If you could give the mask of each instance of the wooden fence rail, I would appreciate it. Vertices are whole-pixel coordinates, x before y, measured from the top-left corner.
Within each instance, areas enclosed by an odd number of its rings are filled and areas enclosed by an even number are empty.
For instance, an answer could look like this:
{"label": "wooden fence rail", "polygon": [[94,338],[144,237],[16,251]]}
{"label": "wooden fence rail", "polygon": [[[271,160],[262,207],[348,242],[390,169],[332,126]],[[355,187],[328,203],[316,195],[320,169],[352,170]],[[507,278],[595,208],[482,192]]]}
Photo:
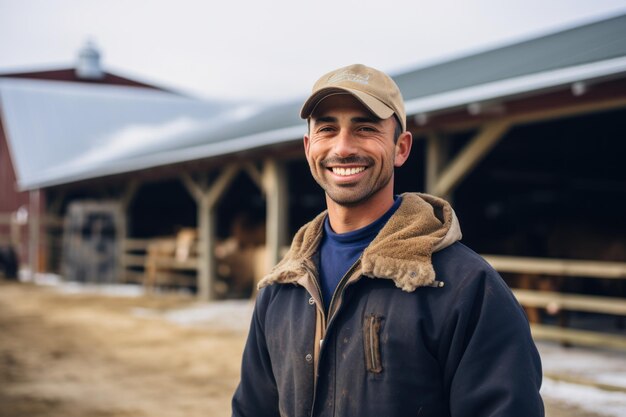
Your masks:
{"label": "wooden fence rail", "polygon": [[626,278],[626,263],[618,262],[613,262],[582,260],[553,259],[489,255],[484,255],[484,257],[494,268],[500,272],[522,273],[580,277],[622,279]]}
{"label": "wooden fence rail", "polygon": [[[552,259],[490,255],[483,256],[499,272],[572,277],[582,277],[613,280],[626,279],[626,263],[583,260]],[[596,296],[514,288],[513,291],[520,304],[526,307],[546,308],[550,306],[556,306],[561,310],[587,312],[620,316],[626,316],[626,299],[617,297]],[[533,335],[538,340],[549,340],[588,346],[605,347],[626,350],[626,335],[612,334],[533,323],[531,327]],[[124,243],[125,251],[123,263],[128,275],[138,277],[141,273],[135,270],[142,269],[146,262],[145,252],[150,241],[149,239],[127,239]],[[171,259],[158,259],[159,268],[197,270],[199,261],[198,255],[181,263]],[[135,271],[130,271],[134,267]]]}
{"label": "wooden fence rail", "polygon": [[[569,277],[578,277],[615,280],[626,279],[626,263],[583,260],[551,259],[491,255],[482,255],[498,272]],[[562,310],[588,312],[621,316],[626,316],[626,299],[619,297],[593,296],[549,291],[542,291],[514,288],[513,291],[520,304],[526,307],[546,308],[551,306]],[[588,346],[603,347],[626,350],[626,334],[609,334],[597,331],[590,331],[533,323],[531,327],[534,338]]]}
{"label": "wooden fence rail", "polygon": [[194,244],[191,253],[193,255],[183,260],[175,259],[173,252],[171,255],[159,254],[155,257],[151,259],[148,253],[148,247],[156,242],[165,243],[175,247],[175,238],[158,238],[156,239],[125,239],[123,242],[123,252],[121,260],[121,267],[125,281],[139,282],[145,284],[147,279],[146,272],[146,266],[150,261],[152,266],[156,269],[157,276],[151,278],[160,282],[189,282],[189,276],[183,275],[176,271],[198,271],[200,259],[197,250],[197,244]]}

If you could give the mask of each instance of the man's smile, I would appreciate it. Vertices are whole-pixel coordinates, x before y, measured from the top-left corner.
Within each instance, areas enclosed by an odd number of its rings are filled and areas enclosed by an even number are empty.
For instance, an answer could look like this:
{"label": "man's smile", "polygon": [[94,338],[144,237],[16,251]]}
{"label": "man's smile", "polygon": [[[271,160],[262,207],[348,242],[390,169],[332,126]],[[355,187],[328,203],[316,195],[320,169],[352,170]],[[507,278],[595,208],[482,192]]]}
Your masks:
{"label": "man's smile", "polygon": [[329,168],[335,175],[344,176],[349,176],[357,174],[362,172],[367,168],[363,166],[359,166],[361,167],[333,167]]}

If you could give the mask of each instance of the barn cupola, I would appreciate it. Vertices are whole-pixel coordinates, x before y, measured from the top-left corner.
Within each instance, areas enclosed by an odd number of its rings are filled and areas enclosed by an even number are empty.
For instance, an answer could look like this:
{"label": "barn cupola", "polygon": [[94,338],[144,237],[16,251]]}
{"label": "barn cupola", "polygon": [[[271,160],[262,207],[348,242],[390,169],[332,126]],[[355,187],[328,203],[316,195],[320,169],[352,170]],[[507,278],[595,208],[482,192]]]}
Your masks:
{"label": "barn cupola", "polygon": [[83,79],[94,80],[102,79],[104,77],[104,73],[100,64],[100,53],[93,42],[88,40],[79,51],[76,69],[76,76]]}

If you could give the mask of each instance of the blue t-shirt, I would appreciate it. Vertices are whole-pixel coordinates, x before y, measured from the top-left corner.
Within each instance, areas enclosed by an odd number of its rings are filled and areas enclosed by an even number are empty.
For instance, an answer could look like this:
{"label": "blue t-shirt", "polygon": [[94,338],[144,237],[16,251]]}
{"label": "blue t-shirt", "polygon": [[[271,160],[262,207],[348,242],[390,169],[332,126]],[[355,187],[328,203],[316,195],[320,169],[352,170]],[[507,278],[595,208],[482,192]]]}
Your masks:
{"label": "blue t-shirt", "polygon": [[337,286],[341,279],[359,258],[365,248],[369,245],[389,219],[394,214],[401,202],[401,197],[395,197],[394,204],[387,212],[374,222],[362,228],[350,232],[339,234],[334,232],[331,227],[327,216],[324,223],[324,235],[320,245],[320,257],[319,274],[322,296],[326,310],[329,308],[332,297]]}

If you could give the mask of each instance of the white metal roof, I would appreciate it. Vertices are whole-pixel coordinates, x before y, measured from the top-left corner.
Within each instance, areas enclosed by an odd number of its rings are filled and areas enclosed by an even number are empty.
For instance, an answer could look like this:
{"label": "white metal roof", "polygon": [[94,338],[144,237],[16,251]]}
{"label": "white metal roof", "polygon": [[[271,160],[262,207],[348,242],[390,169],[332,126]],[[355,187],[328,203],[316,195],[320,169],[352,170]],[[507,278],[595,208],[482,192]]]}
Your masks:
{"label": "white metal roof", "polygon": [[133,167],[124,161],[140,161],[155,154],[166,154],[171,151],[204,142],[205,136],[200,133],[225,123],[232,123],[251,114],[251,107],[235,107],[176,95],[162,91],[132,87],[87,84],[67,82],[0,78],[0,113],[18,180],[19,189],[27,189],[131,170],[149,166],[145,162],[138,167]]}

